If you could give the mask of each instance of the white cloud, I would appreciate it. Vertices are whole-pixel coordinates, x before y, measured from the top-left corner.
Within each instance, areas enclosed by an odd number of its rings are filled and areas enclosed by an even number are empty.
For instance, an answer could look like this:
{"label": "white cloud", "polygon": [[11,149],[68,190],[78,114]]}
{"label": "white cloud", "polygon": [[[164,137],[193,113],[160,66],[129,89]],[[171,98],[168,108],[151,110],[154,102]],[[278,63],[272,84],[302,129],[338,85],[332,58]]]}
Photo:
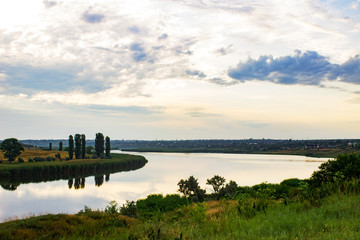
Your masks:
{"label": "white cloud", "polygon": [[[296,49],[315,52],[325,57],[333,64],[341,64],[360,53],[359,38],[360,27],[356,12],[350,12],[351,7],[336,7],[334,1],[261,1],[171,1],[165,0],[143,1],[107,1],[99,0],[88,2],[71,0],[67,1],[40,1],[34,2],[15,0],[0,3],[0,52],[2,59],[0,70],[1,94],[9,99],[16,99],[10,105],[15,109],[22,109],[42,113],[36,104],[42,104],[45,110],[55,106],[62,109],[63,113],[71,114],[76,106],[83,106],[82,110],[92,115],[94,110],[85,107],[96,105],[110,107],[125,107],[134,106],[152,109],[160,106],[165,113],[160,123],[168,132],[173,123],[183,127],[185,116],[199,116],[194,123],[195,129],[217,127],[216,132],[226,131],[226,126],[236,126],[237,122],[261,124],[262,105],[257,103],[245,118],[237,113],[236,106],[242,106],[243,101],[252,106],[251,98],[258,92],[244,92],[246,84],[235,86],[235,81],[228,76],[228,70],[250,58],[257,59],[261,56],[289,56]],[[222,125],[214,120],[215,116],[223,116],[227,119]],[[276,96],[267,94],[272,104],[267,107],[277,109],[277,105],[272,101]],[[244,98],[227,98],[229,93],[243,94]],[[321,93],[340,90],[324,88]],[[151,124],[155,127],[155,117],[151,115]],[[192,106],[203,111],[188,111]],[[295,85],[287,91],[297,91]],[[147,120],[135,122],[147,125]],[[347,104],[343,109],[351,109]],[[220,99],[214,103],[215,96]],[[109,123],[114,119],[106,119]]]}

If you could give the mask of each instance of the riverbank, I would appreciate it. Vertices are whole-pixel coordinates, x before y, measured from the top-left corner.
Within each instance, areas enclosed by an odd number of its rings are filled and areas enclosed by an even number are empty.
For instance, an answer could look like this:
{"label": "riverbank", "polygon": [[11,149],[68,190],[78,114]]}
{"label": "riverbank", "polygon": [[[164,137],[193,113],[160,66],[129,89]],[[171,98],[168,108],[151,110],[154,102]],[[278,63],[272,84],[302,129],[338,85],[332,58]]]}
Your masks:
{"label": "riverbank", "polygon": [[223,183],[219,185],[215,182],[210,183],[214,189],[213,193],[207,194],[201,188],[193,177],[179,181],[179,190],[185,196],[152,194],[145,199],[140,199],[135,202],[127,202],[121,207],[113,200],[102,210],[94,210],[87,206],[76,214],[52,214],[7,222],[0,224],[0,239],[160,239],[331,239],[360,239],[360,155],[340,155],[337,159],[324,162],[314,174],[308,179],[286,179],[279,184],[262,183],[249,187],[237,186],[236,182],[231,181],[227,184]]}
{"label": "riverbank", "polygon": [[118,154],[112,153],[110,159],[77,159],[67,160],[63,159],[49,158],[50,161],[46,161],[46,158],[39,156],[52,154],[46,151],[33,150],[29,150],[22,153],[31,159],[36,157],[45,159],[45,161],[27,161],[22,162],[4,163],[4,162],[0,164],[0,184],[6,184],[17,185],[22,183],[39,182],[51,181],[63,179],[77,178],[81,178],[103,174],[108,174],[123,171],[135,170],[144,166],[148,161],[142,156],[126,154]]}
{"label": "riverbank", "polygon": [[0,239],[7,239],[138,239],[254,239],[360,239],[359,229],[360,225],[360,193],[347,193],[335,192],[329,196],[321,199],[314,204],[308,199],[288,201],[284,199],[277,200],[253,198],[242,200],[221,200],[190,204],[165,212],[154,209],[158,212],[150,218],[124,216],[113,203],[103,210],[93,210],[88,207],[76,214],[63,214],[38,216],[20,220],[11,221],[0,224]]}
{"label": "riverbank", "polygon": [[243,151],[223,149],[180,149],[182,150],[176,149],[152,148],[140,148],[138,149],[125,149],[122,151],[131,152],[149,152],[172,153],[218,153],[241,154],[260,154],[283,155],[294,155],[310,157],[323,158],[335,158],[341,154],[360,153],[360,151],[355,151],[351,149],[324,149],[318,150],[314,149],[306,150],[288,150],[266,151]]}

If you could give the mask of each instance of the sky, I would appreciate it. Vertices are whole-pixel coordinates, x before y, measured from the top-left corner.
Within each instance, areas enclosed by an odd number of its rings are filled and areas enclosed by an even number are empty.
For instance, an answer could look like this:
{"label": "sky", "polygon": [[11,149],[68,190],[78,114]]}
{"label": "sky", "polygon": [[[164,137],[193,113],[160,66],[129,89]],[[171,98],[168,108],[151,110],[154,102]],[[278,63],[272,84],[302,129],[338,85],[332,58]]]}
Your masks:
{"label": "sky", "polygon": [[360,138],[360,0],[290,0],[286,1],[272,0],[138,0],[134,1],[108,0],[12,0],[0,2],[0,139],[14,137],[20,139],[65,139],[72,133],[86,134],[87,138],[94,139],[97,131],[114,139],[178,140],[183,139],[243,139],[247,138],[302,139]]}

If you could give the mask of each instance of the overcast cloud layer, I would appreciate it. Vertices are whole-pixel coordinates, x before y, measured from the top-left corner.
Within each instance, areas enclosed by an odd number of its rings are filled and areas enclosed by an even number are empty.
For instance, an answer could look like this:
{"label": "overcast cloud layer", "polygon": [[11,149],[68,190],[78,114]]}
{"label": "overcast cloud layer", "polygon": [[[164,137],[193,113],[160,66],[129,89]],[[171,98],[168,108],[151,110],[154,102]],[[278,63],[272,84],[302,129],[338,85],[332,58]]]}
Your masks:
{"label": "overcast cloud layer", "polygon": [[319,0],[285,1],[211,1],[156,0],[152,1],[119,1],[97,0],[91,1],[51,0],[37,1],[13,0],[0,2],[0,140],[8,137],[27,138],[64,138],[76,132],[87,133],[90,138],[100,131],[114,138],[137,139],[241,138],[347,138],[360,136],[360,32],[360,0],[332,1]]}

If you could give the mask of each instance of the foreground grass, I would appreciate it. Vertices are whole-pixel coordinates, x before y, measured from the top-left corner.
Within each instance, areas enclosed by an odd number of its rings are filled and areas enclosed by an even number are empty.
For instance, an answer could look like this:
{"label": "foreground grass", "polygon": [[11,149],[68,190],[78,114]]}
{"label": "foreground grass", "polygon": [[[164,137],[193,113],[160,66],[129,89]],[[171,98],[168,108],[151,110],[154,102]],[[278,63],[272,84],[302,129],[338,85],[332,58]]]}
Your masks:
{"label": "foreground grass", "polygon": [[84,211],[76,215],[47,215],[0,224],[0,239],[7,239],[360,239],[360,194],[335,194],[321,200],[320,206],[314,207],[305,201],[291,203],[286,206],[283,202],[273,201],[265,211],[259,211],[253,216],[243,216],[239,211],[238,202],[229,200],[215,201],[194,204],[179,208],[174,211],[157,215],[149,220],[134,219],[122,215],[106,213],[99,211]]}

